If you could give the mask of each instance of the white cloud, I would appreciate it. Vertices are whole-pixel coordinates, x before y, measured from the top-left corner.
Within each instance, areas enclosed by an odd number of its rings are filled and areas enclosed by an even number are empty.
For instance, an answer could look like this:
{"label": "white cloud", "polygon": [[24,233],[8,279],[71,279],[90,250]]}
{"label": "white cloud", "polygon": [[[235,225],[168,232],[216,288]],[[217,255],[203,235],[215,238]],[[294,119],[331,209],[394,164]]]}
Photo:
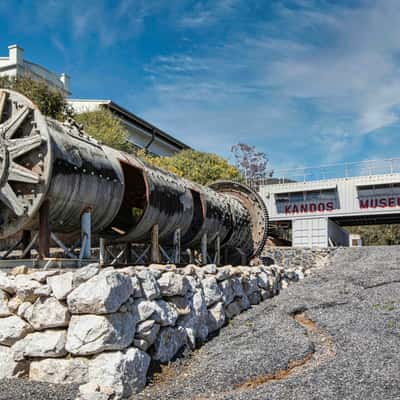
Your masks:
{"label": "white cloud", "polygon": [[[281,2],[276,9],[279,18],[261,23],[257,21],[250,31],[230,31],[215,45],[199,46],[190,51],[156,58],[148,68],[151,73],[151,106],[143,107],[143,112],[194,145],[214,151],[214,141],[218,150],[227,149],[230,144],[242,140],[261,145],[279,164],[302,156],[332,162],[352,157],[363,149],[364,136],[399,122],[400,90],[400,4],[397,0],[362,1],[360,6],[348,7],[329,2],[317,2],[324,7],[316,9],[311,1],[297,1],[301,8],[292,9]],[[327,156],[327,148],[336,155]],[[297,154],[284,153],[295,150]]]}

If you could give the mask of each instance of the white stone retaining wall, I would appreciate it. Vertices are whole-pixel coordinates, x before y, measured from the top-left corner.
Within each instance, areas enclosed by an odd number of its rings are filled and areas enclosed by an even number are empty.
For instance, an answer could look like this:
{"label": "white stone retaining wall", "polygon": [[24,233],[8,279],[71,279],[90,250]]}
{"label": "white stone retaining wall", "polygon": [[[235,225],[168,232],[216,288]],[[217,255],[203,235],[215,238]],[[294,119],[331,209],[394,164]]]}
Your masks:
{"label": "white stone retaining wall", "polygon": [[302,268],[304,269],[324,267],[329,261],[338,248],[334,247],[330,248],[307,248],[285,247],[265,247],[261,258],[266,265],[271,264],[276,264],[285,268]]}
{"label": "white stone retaining wall", "polygon": [[297,280],[303,277],[303,269],[285,269],[275,266],[238,267],[209,265],[202,267],[191,265],[178,269],[173,265],[151,265],[147,267],[100,268],[98,264],[92,264],[75,271],[30,271],[25,267],[18,267],[8,274],[0,272],[0,378],[27,376],[32,380],[66,384],[71,383],[81,384],[80,399],[117,399],[126,398],[144,388],[151,359],[157,362],[166,363],[173,359],[184,346],[194,347],[207,340],[208,336],[219,329],[238,314],[254,305],[279,293],[281,288],[287,286],[289,280]]}

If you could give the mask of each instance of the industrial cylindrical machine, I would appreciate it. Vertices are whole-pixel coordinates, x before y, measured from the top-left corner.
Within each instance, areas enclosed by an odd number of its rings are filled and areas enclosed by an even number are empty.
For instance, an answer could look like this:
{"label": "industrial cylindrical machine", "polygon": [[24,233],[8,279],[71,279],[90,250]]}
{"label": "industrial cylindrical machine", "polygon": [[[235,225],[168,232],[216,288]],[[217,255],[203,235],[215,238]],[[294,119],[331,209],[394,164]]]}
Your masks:
{"label": "industrial cylindrical machine", "polygon": [[175,231],[179,229],[183,247],[188,248],[197,248],[205,237],[210,246],[217,238],[222,247],[235,249],[248,256],[257,256],[264,246],[267,234],[268,218],[264,203],[254,191],[244,185],[233,182],[217,182],[207,187],[199,185],[147,164],[137,157],[102,145],[87,135],[73,122],[62,123],[45,117],[29,99],[14,91],[2,90],[0,94],[0,238],[6,238],[22,230],[38,231],[39,227],[39,210],[45,203],[48,208],[48,223],[54,233],[79,234],[82,214],[89,209],[91,213],[92,231],[116,243],[144,243],[150,240],[152,228],[157,224],[160,243],[167,245],[171,244]]}

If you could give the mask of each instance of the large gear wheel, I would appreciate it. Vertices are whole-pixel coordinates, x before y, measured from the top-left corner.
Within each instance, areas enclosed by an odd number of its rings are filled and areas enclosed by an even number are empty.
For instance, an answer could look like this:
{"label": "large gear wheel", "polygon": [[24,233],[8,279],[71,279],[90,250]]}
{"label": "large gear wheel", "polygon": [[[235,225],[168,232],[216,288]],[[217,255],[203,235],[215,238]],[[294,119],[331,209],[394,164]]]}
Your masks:
{"label": "large gear wheel", "polygon": [[46,123],[36,106],[23,96],[15,92],[0,89],[0,228],[1,236],[7,235],[8,228],[12,225],[12,231],[15,231],[16,226],[21,229],[25,228],[31,217],[40,206],[47,189],[47,183],[51,168],[50,155],[48,148],[48,135]]}

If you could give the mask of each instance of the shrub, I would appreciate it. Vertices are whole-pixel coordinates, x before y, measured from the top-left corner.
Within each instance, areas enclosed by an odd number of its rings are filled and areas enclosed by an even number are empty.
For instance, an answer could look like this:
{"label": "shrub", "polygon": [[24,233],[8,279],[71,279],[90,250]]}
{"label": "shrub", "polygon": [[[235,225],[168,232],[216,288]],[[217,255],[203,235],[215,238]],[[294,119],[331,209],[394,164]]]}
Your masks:
{"label": "shrub", "polygon": [[29,98],[33,103],[37,105],[41,112],[45,115],[55,119],[64,120],[64,114],[67,108],[67,104],[65,96],[60,91],[50,88],[46,82],[34,80],[28,77],[10,78],[12,77],[0,77],[0,87],[17,91]]}
{"label": "shrub", "polygon": [[128,152],[133,150],[133,146],[128,141],[128,132],[119,119],[117,119],[111,111],[105,108],[101,108],[98,110],[86,112],[74,115],[74,119],[80,124],[82,124],[85,131],[91,136],[100,141],[104,144],[119,150],[127,151]]}
{"label": "shrub", "polygon": [[187,179],[204,185],[219,180],[242,180],[241,174],[237,168],[229,164],[227,160],[215,154],[191,150],[185,150],[168,157],[159,157],[146,154],[143,150],[137,154],[150,164],[167,170]]}

